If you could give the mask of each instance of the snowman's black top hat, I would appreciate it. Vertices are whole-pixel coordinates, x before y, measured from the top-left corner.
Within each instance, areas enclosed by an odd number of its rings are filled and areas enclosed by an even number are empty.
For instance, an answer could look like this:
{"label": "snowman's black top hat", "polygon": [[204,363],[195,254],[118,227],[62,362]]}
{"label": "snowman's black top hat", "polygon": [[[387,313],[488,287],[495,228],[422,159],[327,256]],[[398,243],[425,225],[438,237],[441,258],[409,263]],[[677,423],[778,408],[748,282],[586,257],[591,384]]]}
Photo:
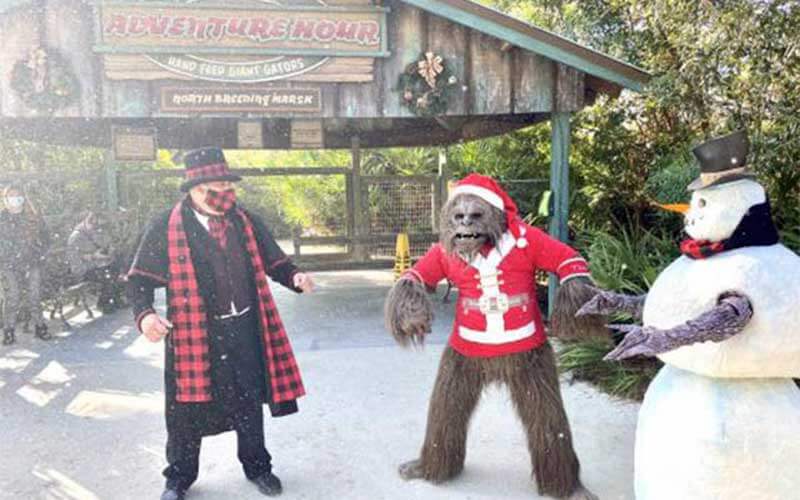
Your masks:
{"label": "snowman's black top hat", "polygon": [[208,182],[221,181],[237,181],[242,180],[240,176],[234,174],[230,171],[222,150],[216,147],[208,147],[190,151],[185,154],[183,158],[183,162],[185,166],[185,182],[181,185],[180,189],[185,192],[197,185]]}
{"label": "snowman's black top hat", "polygon": [[699,162],[701,172],[700,177],[687,186],[690,191],[701,189],[746,178],[754,178],[755,174],[746,167],[747,157],[749,150],[749,143],[746,131],[742,130],[724,136],[710,140],[695,147],[693,153]]}

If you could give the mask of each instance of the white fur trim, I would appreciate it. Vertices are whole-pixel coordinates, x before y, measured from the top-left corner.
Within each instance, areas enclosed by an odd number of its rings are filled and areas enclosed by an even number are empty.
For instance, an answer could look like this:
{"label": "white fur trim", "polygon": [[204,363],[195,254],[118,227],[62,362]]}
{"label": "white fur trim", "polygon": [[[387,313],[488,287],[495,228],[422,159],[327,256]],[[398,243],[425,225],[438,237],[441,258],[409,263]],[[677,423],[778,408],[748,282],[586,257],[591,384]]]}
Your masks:
{"label": "white fur trim", "polygon": [[400,280],[404,279],[413,281],[415,280],[424,285],[425,281],[420,273],[412,268],[407,270],[400,276]]}
{"label": "white fur trim", "polygon": [[489,329],[486,331],[473,330],[463,326],[459,326],[459,335],[465,340],[476,343],[496,345],[514,342],[533,336],[536,332],[536,327],[534,321],[524,326],[516,329]]}
{"label": "white fur trim", "polygon": [[460,194],[471,194],[479,197],[493,206],[503,211],[505,208],[502,198],[497,194],[490,190],[476,185],[459,185],[454,188],[451,193],[451,199]]}
{"label": "white fur trim", "polygon": [[576,273],[568,275],[560,280],[560,283],[563,284],[570,280],[574,278],[581,277],[586,277],[591,278],[591,274],[589,273]]}
{"label": "white fur trim", "polygon": [[570,264],[574,262],[582,262],[586,263],[585,259],[581,257],[574,257],[564,261],[557,267],[556,271],[560,270],[564,265]]}

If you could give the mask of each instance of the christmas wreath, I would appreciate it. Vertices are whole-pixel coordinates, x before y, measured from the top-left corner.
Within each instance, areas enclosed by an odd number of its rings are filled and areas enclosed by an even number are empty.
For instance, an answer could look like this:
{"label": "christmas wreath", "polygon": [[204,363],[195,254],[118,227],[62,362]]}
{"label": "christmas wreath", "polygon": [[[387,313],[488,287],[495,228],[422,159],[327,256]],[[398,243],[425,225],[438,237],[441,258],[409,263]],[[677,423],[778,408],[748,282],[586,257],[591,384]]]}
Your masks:
{"label": "christmas wreath", "polygon": [[38,47],[33,49],[27,59],[18,61],[13,68],[11,79],[11,86],[20,95],[27,106],[41,112],[51,113],[76,101],[79,95],[79,82],[63,58],[55,51]]}
{"label": "christmas wreath", "polygon": [[455,91],[458,79],[451,71],[442,57],[430,52],[425,52],[419,61],[409,64],[399,77],[397,88],[401,95],[402,101],[414,114],[421,116],[431,116],[443,114],[447,110],[449,96]]}

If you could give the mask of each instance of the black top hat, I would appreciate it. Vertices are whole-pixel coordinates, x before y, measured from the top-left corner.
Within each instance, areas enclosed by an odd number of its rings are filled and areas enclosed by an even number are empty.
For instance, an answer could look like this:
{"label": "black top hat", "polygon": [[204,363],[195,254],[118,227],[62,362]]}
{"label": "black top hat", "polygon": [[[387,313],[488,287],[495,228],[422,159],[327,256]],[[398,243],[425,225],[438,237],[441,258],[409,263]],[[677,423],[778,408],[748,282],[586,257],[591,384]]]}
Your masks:
{"label": "black top hat", "polygon": [[223,181],[237,181],[242,180],[240,176],[231,173],[222,150],[216,147],[209,147],[192,150],[186,153],[183,160],[185,167],[185,181],[180,187],[181,191],[186,192],[195,186],[206,182]]}
{"label": "black top hat", "polygon": [[746,131],[742,130],[724,136],[710,140],[695,147],[693,153],[699,162],[701,172],[700,177],[687,186],[690,191],[697,190],[746,178],[754,178],[755,174],[746,167],[747,157],[749,150],[749,143]]}

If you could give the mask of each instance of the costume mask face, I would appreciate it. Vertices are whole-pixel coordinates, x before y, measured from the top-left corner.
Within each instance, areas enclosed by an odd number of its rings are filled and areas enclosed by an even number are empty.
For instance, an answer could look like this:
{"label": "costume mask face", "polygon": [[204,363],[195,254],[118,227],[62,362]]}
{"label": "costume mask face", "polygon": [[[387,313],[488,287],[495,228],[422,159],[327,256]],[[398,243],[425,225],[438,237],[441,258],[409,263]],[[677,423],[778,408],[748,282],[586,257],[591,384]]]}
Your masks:
{"label": "costume mask face", "polygon": [[685,218],[685,229],[691,238],[704,241],[717,242],[727,239],[731,236],[751,206],[766,202],[766,195],[763,187],[756,182],[749,180],[740,180],[699,190],[693,192],[691,202],[690,209]]}
{"label": "costume mask face", "polygon": [[10,212],[14,213],[18,213],[22,211],[24,206],[25,198],[20,195],[13,195],[5,198],[5,202],[6,206]]}
{"label": "costume mask face", "polygon": [[232,188],[220,191],[209,188],[206,192],[205,199],[205,203],[213,210],[224,213],[231,209],[236,204],[236,194],[234,189]]}
{"label": "costume mask face", "polygon": [[495,245],[506,229],[506,221],[504,212],[476,196],[469,194],[461,194],[450,200],[442,210],[441,223],[440,241],[447,253],[456,254],[470,262],[485,244]]}

